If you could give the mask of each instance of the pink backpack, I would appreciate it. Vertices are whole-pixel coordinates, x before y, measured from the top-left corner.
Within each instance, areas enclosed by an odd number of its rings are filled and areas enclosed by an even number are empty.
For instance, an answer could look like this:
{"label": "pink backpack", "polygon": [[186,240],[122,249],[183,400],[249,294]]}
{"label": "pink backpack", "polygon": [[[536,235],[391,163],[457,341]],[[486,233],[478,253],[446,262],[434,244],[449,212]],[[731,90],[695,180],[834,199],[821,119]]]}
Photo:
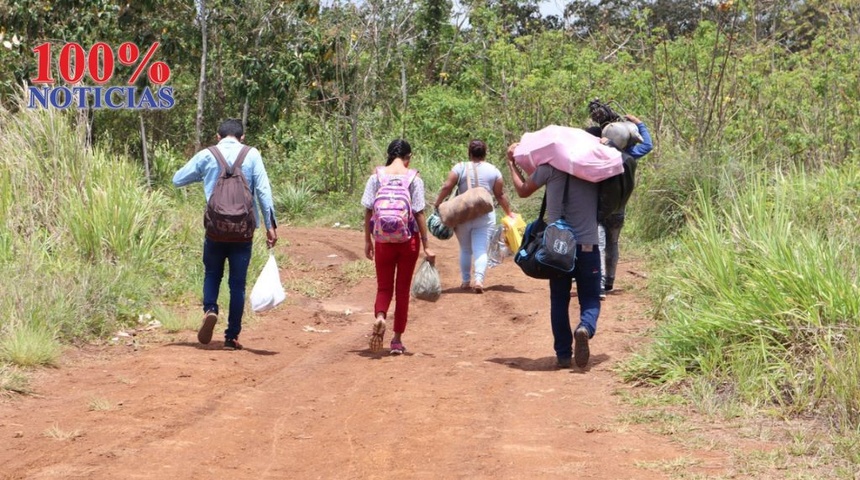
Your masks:
{"label": "pink backpack", "polygon": [[411,239],[413,234],[413,226],[415,222],[412,210],[409,186],[418,174],[418,170],[409,170],[405,180],[384,173],[383,167],[377,167],[376,172],[379,182],[379,186],[373,204],[373,211],[371,219],[372,231],[375,241],[382,243],[402,243]]}

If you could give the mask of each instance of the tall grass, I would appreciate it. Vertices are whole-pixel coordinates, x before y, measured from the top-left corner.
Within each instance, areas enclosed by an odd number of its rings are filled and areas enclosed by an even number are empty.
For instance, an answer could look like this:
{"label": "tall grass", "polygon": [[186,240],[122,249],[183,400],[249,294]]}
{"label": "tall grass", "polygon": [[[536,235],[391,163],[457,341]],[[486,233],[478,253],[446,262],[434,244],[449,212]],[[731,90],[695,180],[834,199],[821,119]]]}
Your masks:
{"label": "tall grass", "polygon": [[661,321],[655,329],[653,345],[624,366],[627,379],[660,383],[677,382],[699,374],[730,386],[742,398],[755,404],[779,404],[789,410],[828,413],[836,424],[860,426],[860,386],[856,356],[860,327],[860,291],[857,266],[860,259],[860,198],[857,194],[860,170],[847,164],[813,176],[799,169],[787,175],[748,171],[743,182],[722,182],[726,189],[715,202],[707,183],[696,190],[696,205],[687,211],[690,227],[667,251],[667,263],[657,278],[661,288],[658,315]]}
{"label": "tall grass", "polygon": [[311,211],[315,202],[315,195],[313,189],[303,182],[298,184],[292,184],[282,185],[273,193],[276,210],[287,218],[305,218]]}
{"label": "tall grass", "polygon": [[121,324],[132,322],[155,303],[182,295],[191,284],[189,277],[197,271],[194,245],[199,243],[194,227],[199,227],[199,216],[186,221],[186,209],[171,204],[169,197],[145,187],[142,168],[126,159],[107,155],[100,148],[87,148],[73,117],[61,111],[20,109],[16,113],[0,110],[0,230],[0,312],[0,361],[24,366],[53,364],[59,355],[60,342],[105,335]]}

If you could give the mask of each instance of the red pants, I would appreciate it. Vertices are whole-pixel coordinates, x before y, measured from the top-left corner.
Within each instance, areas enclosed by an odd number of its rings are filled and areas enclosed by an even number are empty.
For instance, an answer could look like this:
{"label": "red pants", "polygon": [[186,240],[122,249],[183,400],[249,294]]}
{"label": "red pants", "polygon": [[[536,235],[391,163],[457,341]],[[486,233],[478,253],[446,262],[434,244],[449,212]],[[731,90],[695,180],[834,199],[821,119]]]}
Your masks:
{"label": "red pants", "polygon": [[415,266],[419,255],[419,238],[416,233],[408,242],[400,243],[375,243],[375,262],[378,287],[374,310],[375,314],[386,316],[393,297],[396,297],[394,317],[394,332],[403,333],[406,327],[409,307],[411,284]]}

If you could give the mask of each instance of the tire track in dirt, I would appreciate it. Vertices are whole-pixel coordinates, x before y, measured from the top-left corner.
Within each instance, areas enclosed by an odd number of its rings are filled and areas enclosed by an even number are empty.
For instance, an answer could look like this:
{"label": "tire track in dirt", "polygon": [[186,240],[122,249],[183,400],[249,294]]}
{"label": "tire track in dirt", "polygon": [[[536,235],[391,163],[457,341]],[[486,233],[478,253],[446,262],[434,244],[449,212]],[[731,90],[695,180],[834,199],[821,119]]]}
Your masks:
{"label": "tire track in dirt", "polygon": [[[410,352],[400,357],[371,355],[366,349],[376,280],[368,278],[325,299],[307,299],[289,291],[287,304],[249,324],[242,338],[248,348],[240,352],[200,349],[194,342],[194,332],[183,332],[170,341],[130,353],[121,348],[107,349],[103,359],[81,354],[79,365],[67,365],[35,382],[44,398],[21,398],[0,404],[0,438],[11,440],[11,448],[0,450],[3,474],[29,478],[85,477],[90,478],[463,478],[666,478],[661,472],[640,468],[641,462],[668,461],[691,454],[666,439],[618,422],[622,409],[614,395],[621,386],[609,369],[636,343],[647,324],[639,301],[625,293],[605,301],[589,370],[555,370],[548,315],[549,301],[546,283],[524,277],[510,261],[489,271],[484,295],[459,291],[456,241],[433,241],[445,293],[437,303],[413,301],[404,341]],[[363,234],[349,230],[290,229],[280,232],[289,242],[284,252],[311,270],[281,272],[296,278],[334,276],[327,280],[344,287],[332,266],[363,257]],[[39,435],[55,419],[68,419],[85,434],[74,441],[61,442]],[[123,399],[123,405],[113,412],[86,412],[87,398],[94,395]],[[25,431],[23,438],[13,438],[13,428]],[[311,323],[319,332],[303,331]],[[353,315],[340,313],[349,306]]]}

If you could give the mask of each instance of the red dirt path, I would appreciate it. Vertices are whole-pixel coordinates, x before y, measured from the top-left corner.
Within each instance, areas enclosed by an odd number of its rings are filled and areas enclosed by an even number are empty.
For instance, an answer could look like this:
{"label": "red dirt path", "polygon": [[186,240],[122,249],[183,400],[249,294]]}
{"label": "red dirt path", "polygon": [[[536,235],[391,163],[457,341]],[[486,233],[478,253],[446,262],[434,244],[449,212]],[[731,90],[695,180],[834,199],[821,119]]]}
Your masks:
{"label": "red dirt path", "polygon": [[[404,341],[410,353],[397,357],[371,355],[366,347],[376,280],[368,278],[345,290],[340,265],[363,257],[363,235],[350,230],[282,228],[282,250],[298,268],[282,269],[284,282],[331,282],[341,287],[329,298],[310,299],[288,290],[288,302],[246,326],[242,336],[246,351],[222,351],[218,340],[207,346],[197,345],[194,331],[154,337],[136,351],[126,346],[92,347],[68,352],[59,368],[37,372],[32,385],[38,395],[0,400],[0,478],[176,479],[445,478],[537,479],[544,478],[646,479],[669,478],[655,464],[696,457],[700,473],[720,473],[721,453],[690,451],[666,438],[620,420],[631,407],[622,403],[616,392],[626,389],[611,368],[647,339],[646,303],[638,291],[644,281],[629,273],[636,265],[621,261],[618,284],[623,291],[604,302],[588,369],[556,370],[549,324],[549,300],[546,282],[526,278],[510,260],[489,272],[484,295],[458,292],[457,241],[434,242],[445,293],[437,303],[414,301]],[[65,442],[43,435],[52,426],[81,435]],[[119,406],[112,410],[90,411],[92,398],[104,398]],[[217,325],[216,341],[225,323]]]}

